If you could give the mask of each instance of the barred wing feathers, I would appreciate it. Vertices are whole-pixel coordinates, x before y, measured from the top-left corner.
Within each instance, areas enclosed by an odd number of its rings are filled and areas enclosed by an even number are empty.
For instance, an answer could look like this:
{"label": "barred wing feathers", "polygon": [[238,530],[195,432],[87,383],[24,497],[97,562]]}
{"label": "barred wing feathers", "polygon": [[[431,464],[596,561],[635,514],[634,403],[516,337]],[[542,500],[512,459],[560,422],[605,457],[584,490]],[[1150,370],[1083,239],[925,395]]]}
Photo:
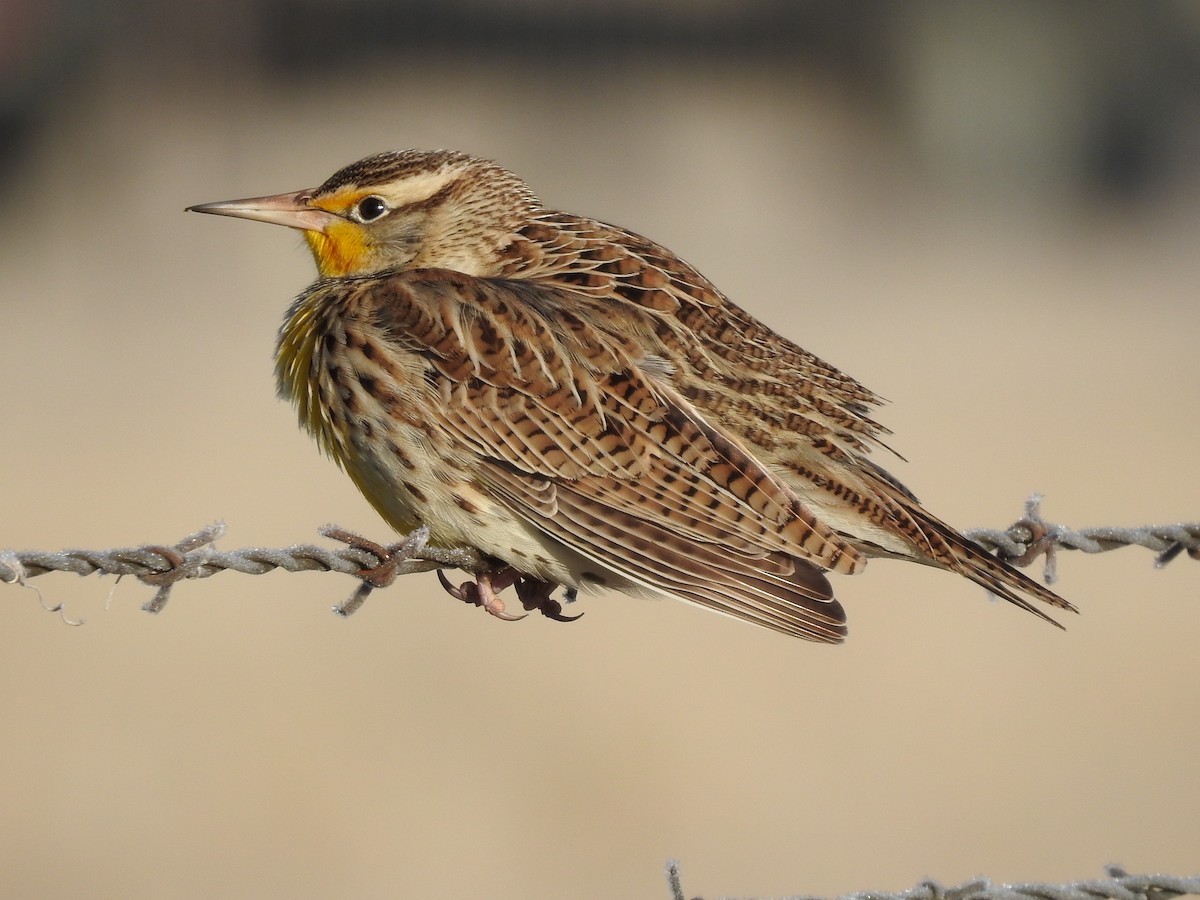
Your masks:
{"label": "barred wing feathers", "polygon": [[355,290],[375,307],[366,314],[397,351],[420,356],[435,401],[422,411],[430,427],[476,458],[478,484],[518,516],[585,557],[657,593],[675,596],[784,632],[824,642],[843,639],[845,618],[821,569],[854,573],[865,561],[846,541],[814,518],[779,477],[767,470],[734,439],[704,419],[670,384],[669,365],[645,347],[652,321],[613,328],[602,305],[568,290],[517,280],[479,279],[444,270],[418,270],[360,281]]}

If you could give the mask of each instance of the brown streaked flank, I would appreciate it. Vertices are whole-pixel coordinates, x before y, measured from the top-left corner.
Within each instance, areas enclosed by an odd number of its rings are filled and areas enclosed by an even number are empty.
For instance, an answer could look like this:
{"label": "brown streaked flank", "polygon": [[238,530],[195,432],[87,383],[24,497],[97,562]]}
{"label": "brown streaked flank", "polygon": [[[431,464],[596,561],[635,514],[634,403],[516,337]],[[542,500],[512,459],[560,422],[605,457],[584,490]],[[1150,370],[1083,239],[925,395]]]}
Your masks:
{"label": "brown streaked flank", "polygon": [[424,523],[436,545],[473,547],[496,562],[493,570],[449,591],[508,619],[499,592],[512,585],[524,607],[565,619],[551,592],[610,588],[638,595],[683,599],[781,632],[826,643],[845,639],[845,615],[826,574],[855,574],[875,555],[951,570],[1051,622],[1034,601],[1070,611],[1072,605],[975,545],[924,509],[914,495],[870,458],[889,432],[870,416],[879,399],[873,392],[755,319],[669,250],[619,227],[544,207],[520,178],[493,163],[452,151],[378,153],[338,171],[316,189],[190,208],[294,227],[303,231],[320,272],[317,281],[292,303],[279,334],[276,363],[279,392],[296,406],[301,423],[342,467],[382,516],[401,533]]}

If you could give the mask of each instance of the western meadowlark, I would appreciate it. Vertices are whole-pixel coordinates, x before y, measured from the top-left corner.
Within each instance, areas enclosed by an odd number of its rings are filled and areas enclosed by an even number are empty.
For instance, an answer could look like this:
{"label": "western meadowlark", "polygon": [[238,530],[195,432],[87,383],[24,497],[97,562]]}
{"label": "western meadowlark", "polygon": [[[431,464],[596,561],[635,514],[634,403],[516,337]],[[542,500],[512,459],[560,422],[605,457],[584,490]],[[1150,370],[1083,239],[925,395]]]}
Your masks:
{"label": "western meadowlark", "polygon": [[987,553],[923,509],[913,494],[867,456],[887,431],[867,415],[877,395],[754,319],[674,253],[637,234],[598,221],[544,208],[521,178],[493,163],[456,152],[407,150],[374,155],[341,169],[316,189],[189,208],[301,229],[320,275],[291,305],[277,339],[278,392],[296,405],[300,420],[388,522],[402,533],[423,522],[436,545],[474,547],[496,566],[451,592],[504,616],[498,591],[513,584],[527,609],[558,612],[550,592],[605,587],[640,595],[680,598],[781,632],[817,641],[838,642],[846,635],[845,617],[824,572],[857,573],[871,555],[903,559],[951,570],[1051,622],[1030,600],[1073,611],[1071,604]]}

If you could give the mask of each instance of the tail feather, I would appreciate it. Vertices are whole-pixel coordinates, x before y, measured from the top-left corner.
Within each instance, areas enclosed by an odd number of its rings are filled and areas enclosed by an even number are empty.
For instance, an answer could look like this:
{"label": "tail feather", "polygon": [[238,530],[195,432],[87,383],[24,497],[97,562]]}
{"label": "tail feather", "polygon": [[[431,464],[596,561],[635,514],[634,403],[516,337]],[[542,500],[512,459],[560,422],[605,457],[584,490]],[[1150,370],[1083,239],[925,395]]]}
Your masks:
{"label": "tail feather", "polygon": [[915,552],[912,556],[885,551],[883,555],[899,556],[951,571],[967,578],[997,596],[1059,627],[1064,627],[1031,600],[1071,612],[1079,612],[1072,604],[967,538],[957,530],[925,510],[915,496],[886,471],[872,464],[861,468],[859,474],[868,476],[859,482],[876,505],[872,514],[888,521],[889,529],[900,535]]}
{"label": "tail feather", "polygon": [[928,562],[962,575],[996,595],[1060,628],[1065,627],[1029,600],[1036,600],[1056,608],[1077,613],[1077,608],[1054,592],[990,553],[920,507],[914,504],[904,504],[904,510],[926,539],[925,546],[920,549],[929,556]]}

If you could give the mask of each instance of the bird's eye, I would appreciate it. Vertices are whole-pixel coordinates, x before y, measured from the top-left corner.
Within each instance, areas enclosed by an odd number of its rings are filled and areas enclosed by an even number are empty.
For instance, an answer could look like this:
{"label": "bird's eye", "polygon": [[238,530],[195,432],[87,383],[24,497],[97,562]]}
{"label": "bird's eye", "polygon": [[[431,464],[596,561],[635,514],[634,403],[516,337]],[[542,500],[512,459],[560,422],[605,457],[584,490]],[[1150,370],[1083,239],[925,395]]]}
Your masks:
{"label": "bird's eye", "polygon": [[365,223],[373,221],[378,219],[388,212],[388,206],[383,199],[374,195],[361,199],[354,208],[354,218]]}

